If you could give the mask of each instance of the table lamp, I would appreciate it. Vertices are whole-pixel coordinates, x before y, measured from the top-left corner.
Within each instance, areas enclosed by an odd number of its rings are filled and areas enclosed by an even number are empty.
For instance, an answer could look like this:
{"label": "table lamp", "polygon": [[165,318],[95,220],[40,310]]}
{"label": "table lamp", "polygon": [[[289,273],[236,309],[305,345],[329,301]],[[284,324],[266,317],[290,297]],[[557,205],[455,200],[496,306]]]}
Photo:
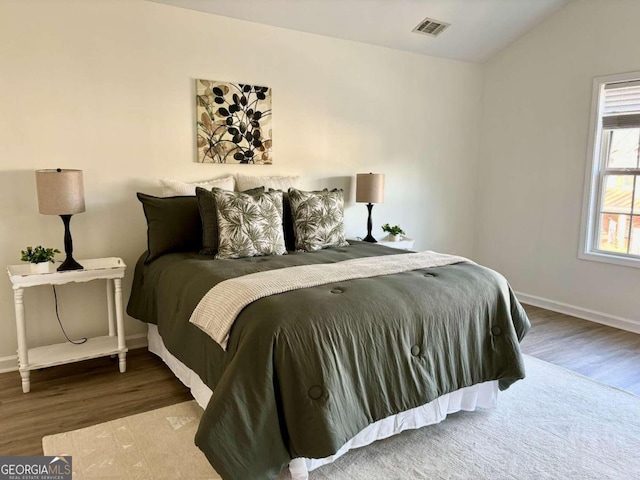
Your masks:
{"label": "table lamp", "polygon": [[85,206],[82,170],[64,169],[58,169],[36,170],[36,181],[39,213],[49,215],[59,215],[63,222],[65,230],[64,239],[66,258],[57,270],[62,271],[84,269],[72,256],[73,248],[70,230],[70,219],[73,214],[85,212]]}
{"label": "table lamp", "polygon": [[376,243],[376,239],[372,235],[372,208],[374,203],[383,203],[384,199],[384,183],[385,179],[384,174],[377,174],[370,173],[366,174],[357,174],[356,183],[356,202],[361,203],[367,203],[368,214],[367,229],[367,235],[363,240],[368,242]]}

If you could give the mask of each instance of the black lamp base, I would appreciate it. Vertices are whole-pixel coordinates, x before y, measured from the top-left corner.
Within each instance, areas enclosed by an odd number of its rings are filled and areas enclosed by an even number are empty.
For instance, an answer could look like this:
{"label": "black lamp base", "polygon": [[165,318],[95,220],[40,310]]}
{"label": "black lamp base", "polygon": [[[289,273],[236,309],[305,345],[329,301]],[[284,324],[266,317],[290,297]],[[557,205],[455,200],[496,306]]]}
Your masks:
{"label": "black lamp base", "polygon": [[76,260],[71,257],[67,257],[63,263],[57,268],[57,271],[79,270],[83,269],[84,267],[77,262]]}
{"label": "black lamp base", "polygon": [[377,241],[372,235],[368,234],[367,236],[362,239],[363,241],[373,243],[377,243]]}
{"label": "black lamp base", "polygon": [[369,203],[367,204],[368,214],[367,229],[368,231],[367,236],[363,238],[363,241],[373,243],[377,243],[377,241],[372,235],[372,215],[371,217],[373,204]]}
{"label": "black lamp base", "polygon": [[72,240],[70,232],[70,220],[72,215],[68,214],[60,215],[63,222],[65,229],[64,242],[66,257],[65,261],[58,267],[57,271],[80,270],[84,267],[78,263],[72,256],[73,249]]}

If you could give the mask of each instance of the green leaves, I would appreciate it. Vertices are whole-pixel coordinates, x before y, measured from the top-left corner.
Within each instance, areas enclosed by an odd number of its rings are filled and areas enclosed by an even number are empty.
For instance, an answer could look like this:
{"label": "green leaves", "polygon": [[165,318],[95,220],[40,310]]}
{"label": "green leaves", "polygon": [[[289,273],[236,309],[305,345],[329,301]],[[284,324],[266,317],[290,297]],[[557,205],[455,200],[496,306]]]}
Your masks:
{"label": "green leaves", "polygon": [[34,248],[29,246],[24,250],[21,251],[21,261],[29,262],[31,263],[54,262],[54,258],[56,253],[61,253],[60,250],[52,248],[45,248],[39,245]]}
{"label": "green leaves", "polygon": [[388,222],[382,226],[382,231],[388,233],[393,236],[401,235],[405,235],[406,234],[404,230],[399,226],[398,225],[392,226],[390,226]]}

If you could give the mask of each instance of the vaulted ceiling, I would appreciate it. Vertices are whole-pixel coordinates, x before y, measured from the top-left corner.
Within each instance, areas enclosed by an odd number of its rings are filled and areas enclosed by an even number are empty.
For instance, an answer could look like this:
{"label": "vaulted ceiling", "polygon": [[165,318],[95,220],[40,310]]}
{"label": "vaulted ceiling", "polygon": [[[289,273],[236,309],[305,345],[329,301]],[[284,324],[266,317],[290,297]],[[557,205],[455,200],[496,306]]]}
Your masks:
{"label": "vaulted ceiling", "polygon": [[[156,2],[243,20],[423,54],[478,63],[483,63],[530,29],[566,4],[570,0],[148,0]],[[426,17],[452,24],[437,37],[431,37],[411,31]]]}

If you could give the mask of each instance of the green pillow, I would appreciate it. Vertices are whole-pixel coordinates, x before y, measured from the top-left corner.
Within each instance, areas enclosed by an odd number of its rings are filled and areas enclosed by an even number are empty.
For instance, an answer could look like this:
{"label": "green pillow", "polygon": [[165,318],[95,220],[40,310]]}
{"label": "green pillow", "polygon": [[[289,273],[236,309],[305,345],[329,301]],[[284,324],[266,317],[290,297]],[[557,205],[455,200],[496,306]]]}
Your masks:
{"label": "green pillow", "polygon": [[[212,191],[200,187],[196,187],[196,195],[202,227],[202,248],[199,254],[206,255],[215,255],[218,250],[218,225],[216,203],[215,197]],[[256,195],[264,192],[264,187],[259,187],[241,192],[250,195]]]}
{"label": "green pillow", "polygon": [[147,223],[147,257],[144,263],[149,263],[162,255],[173,252],[198,251],[202,245],[202,227],[197,200],[195,196],[181,196],[160,198],[140,193],[136,194],[142,204]]}

